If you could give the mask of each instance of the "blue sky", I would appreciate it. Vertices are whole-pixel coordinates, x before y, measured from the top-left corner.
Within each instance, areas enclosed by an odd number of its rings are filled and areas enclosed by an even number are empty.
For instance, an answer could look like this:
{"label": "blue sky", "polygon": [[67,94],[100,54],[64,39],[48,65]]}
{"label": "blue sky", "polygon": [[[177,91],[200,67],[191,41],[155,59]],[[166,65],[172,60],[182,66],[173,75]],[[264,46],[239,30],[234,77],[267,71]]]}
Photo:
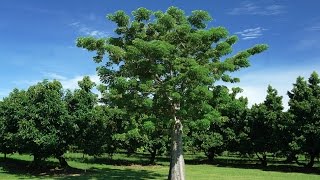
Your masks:
{"label": "blue sky", "polygon": [[286,91],[292,89],[292,84],[298,75],[308,77],[312,71],[320,72],[320,14],[318,10],[320,4],[318,0],[299,1],[281,0],[253,0],[249,1],[221,0],[133,0],[112,0],[108,1],[94,0],[87,1],[73,0],[30,0],[26,1],[20,0],[0,0],[0,7],[0,97],[6,96],[13,88],[25,88],[43,79],[59,79],[66,88],[76,88],[77,82],[84,75],[90,75],[94,80],[98,81],[95,71],[96,64],[91,60],[92,54],[76,47],[75,42],[77,37],[90,35],[99,37],[112,35],[114,25],[106,20],[105,15],[121,9],[129,13],[139,7],[145,7],[152,10],[164,10],[171,6],[181,7],[188,14],[194,9],[208,10],[215,20],[209,25],[216,26],[225,26],[231,34],[239,35],[239,43],[234,47],[235,51],[247,48],[258,43],[265,43],[270,46],[269,51],[251,58],[252,66],[235,74],[240,77],[242,83],[236,84],[244,89],[243,95],[249,97],[250,104],[263,102],[268,83],[272,85],[279,90],[280,94],[284,96],[284,105],[287,101]]}

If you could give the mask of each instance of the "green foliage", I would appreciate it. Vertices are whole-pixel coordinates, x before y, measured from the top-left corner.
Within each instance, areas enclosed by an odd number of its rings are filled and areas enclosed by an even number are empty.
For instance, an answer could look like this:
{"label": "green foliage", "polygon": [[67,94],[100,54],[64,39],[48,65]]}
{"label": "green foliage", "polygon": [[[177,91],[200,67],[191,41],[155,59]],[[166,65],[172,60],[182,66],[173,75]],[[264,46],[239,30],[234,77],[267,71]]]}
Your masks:
{"label": "green foliage", "polygon": [[[266,158],[265,160],[266,153],[273,153],[277,152],[280,148],[279,147],[279,134],[280,136],[278,125],[282,123],[284,117],[283,115],[282,96],[278,96],[277,90],[273,89],[269,84],[267,92],[266,100],[261,104],[257,104],[252,107],[248,116],[249,140],[251,144],[248,149],[248,153],[256,153],[263,165],[266,165]],[[264,158],[259,157],[258,153],[262,154]]]}
{"label": "green foliage", "polygon": [[19,128],[19,123],[22,117],[24,117],[27,112],[25,107],[27,106],[26,92],[25,91],[21,91],[17,89],[14,89],[9,95],[9,96],[3,99],[0,103],[0,152],[8,154],[9,153],[13,153],[19,151],[19,147],[20,147],[17,141]]}
{"label": "green foliage", "polygon": [[320,152],[320,131],[319,127],[320,123],[320,111],[319,113],[320,105],[320,80],[319,75],[315,72],[313,72],[307,82],[302,77],[298,77],[295,84],[293,84],[293,89],[288,93],[289,99],[290,97],[289,104],[290,108],[289,111],[293,116],[293,120],[290,129],[292,133],[293,137],[292,142],[289,144],[293,152],[303,153],[307,153],[310,157],[310,162],[305,166],[312,167],[313,165],[315,156],[318,156]]}
{"label": "green foliage", "polygon": [[247,106],[247,100],[243,98],[236,98],[236,94],[241,91],[237,88],[233,89],[230,93],[228,88],[224,86],[215,86],[212,90],[211,95],[211,99],[209,102],[209,106],[203,108],[203,110],[208,109],[209,114],[205,114],[204,119],[197,120],[189,124],[189,132],[188,136],[192,142],[193,150],[202,150],[206,155],[211,162],[215,156],[216,156],[227,150],[235,152],[236,151],[241,151],[240,145],[241,146],[243,137],[239,137],[242,132],[243,134],[244,120],[246,116]]}
{"label": "green foliage", "polygon": [[31,87],[26,91],[26,106],[22,107],[25,109],[25,114],[19,114],[22,116],[18,116],[19,120],[17,123],[18,129],[17,137],[19,146],[19,152],[24,153],[29,153],[35,156],[35,161],[41,160],[50,156],[60,157],[67,150],[68,146],[72,140],[72,136],[74,132],[73,124],[68,114],[67,107],[63,100],[63,92],[61,83],[57,81],[50,82],[46,80]]}
{"label": "green foliage", "polygon": [[[143,122],[144,116],[156,119],[163,123],[154,123],[159,127],[155,129],[170,127],[161,124],[171,124],[172,137],[177,136],[177,138],[172,138],[172,144],[178,144],[176,150],[172,149],[171,153],[181,153],[171,157],[179,157],[182,153],[182,124],[195,122],[196,129],[207,128],[212,124],[220,127],[225,118],[219,117],[219,111],[209,103],[212,97],[211,89],[216,81],[221,80],[229,82],[238,82],[239,78],[233,78],[228,74],[249,66],[249,57],[267,49],[267,45],[257,45],[249,49],[232,54],[232,46],[238,39],[234,36],[230,36],[227,30],[222,27],[207,27],[208,22],[212,19],[208,12],[200,10],[192,11],[191,16],[186,16],[182,10],[175,7],[169,7],[165,12],[159,11],[153,12],[144,8],[140,8],[132,12],[134,18],[132,22],[129,16],[123,10],[108,15],[108,19],[118,24],[115,30],[116,36],[105,39],[94,39],[90,37],[82,37],[77,40],[77,46],[92,51],[96,51],[98,55],[93,58],[95,62],[99,63],[105,60],[106,64],[98,67],[98,73],[102,81],[107,84],[103,98],[108,106],[112,108],[119,108],[131,118],[126,118],[128,126],[125,133],[117,134],[116,138],[126,144],[127,141],[134,140],[134,145],[139,144],[144,138],[143,134],[152,139],[158,141],[150,137],[160,136],[164,133],[158,130],[150,134],[151,128],[144,129],[142,133],[140,126]],[[210,145],[214,140],[214,146],[223,144],[217,142],[223,139],[212,131],[215,138],[207,138]],[[145,127],[151,127],[148,121]],[[173,158],[172,163],[177,161]],[[226,55],[230,56],[224,59]],[[199,139],[205,138],[199,136]]]}

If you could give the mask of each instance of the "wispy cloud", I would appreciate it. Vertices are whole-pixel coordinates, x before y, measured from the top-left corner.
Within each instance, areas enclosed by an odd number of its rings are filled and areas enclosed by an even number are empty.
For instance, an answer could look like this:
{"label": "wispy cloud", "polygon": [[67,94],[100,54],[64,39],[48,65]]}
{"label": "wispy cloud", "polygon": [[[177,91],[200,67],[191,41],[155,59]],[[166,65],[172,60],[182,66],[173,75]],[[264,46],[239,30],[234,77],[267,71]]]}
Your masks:
{"label": "wispy cloud", "polygon": [[89,25],[84,24],[80,22],[72,22],[74,23],[70,23],[69,25],[77,30],[78,33],[82,35],[89,36],[100,37],[104,37],[108,35],[109,33],[105,31],[101,31],[88,26]]}
{"label": "wispy cloud", "polygon": [[[62,75],[60,75],[56,73],[42,73],[43,75],[43,79],[54,80],[59,80],[61,83],[64,89],[68,89],[73,90],[77,88],[78,88],[78,81],[82,80],[85,75],[79,75],[69,78]],[[37,84],[37,83],[43,81],[41,80],[18,80],[20,81],[15,81],[12,83],[18,86],[29,86]],[[99,76],[95,74],[91,74],[93,75],[86,75],[90,77],[91,81],[95,82],[97,84],[101,84]],[[0,90],[0,97],[2,95]]]}
{"label": "wispy cloud", "polygon": [[62,80],[66,80],[67,78],[63,76],[56,73],[48,72],[44,72],[42,73],[45,77],[46,78],[51,79]]}
{"label": "wispy cloud", "polygon": [[317,23],[314,23],[309,26],[305,28],[305,30],[310,31],[319,31],[320,33],[320,22],[315,22]]}
{"label": "wispy cloud", "polygon": [[17,81],[13,81],[12,83],[17,86],[22,86],[20,85],[25,86],[29,86],[34,85],[41,81],[42,80],[15,80]]}
{"label": "wispy cloud", "polygon": [[263,35],[263,31],[268,30],[261,27],[256,27],[258,28],[252,28],[243,30],[243,31],[236,32],[234,33],[240,35],[243,40],[245,40],[254,39],[262,36]]}
{"label": "wispy cloud", "polygon": [[272,15],[276,15],[281,14],[285,12],[285,7],[281,5],[277,4],[267,5],[260,5],[256,3],[247,1],[247,2],[242,3],[240,7],[237,7],[230,10],[227,14],[232,15],[263,15],[267,16]]}

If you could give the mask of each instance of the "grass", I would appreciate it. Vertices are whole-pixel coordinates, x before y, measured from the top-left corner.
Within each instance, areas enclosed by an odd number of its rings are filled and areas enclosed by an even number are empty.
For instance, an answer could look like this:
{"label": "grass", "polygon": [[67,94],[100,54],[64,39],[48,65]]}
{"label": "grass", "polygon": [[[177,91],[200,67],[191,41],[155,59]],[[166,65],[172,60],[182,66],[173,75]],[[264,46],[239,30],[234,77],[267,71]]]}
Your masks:
{"label": "grass", "polygon": [[[168,171],[168,159],[164,157],[159,158],[156,165],[147,165],[148,160],[145,155],[140,154],[129,157],[122,154],[117,154],[111,159],[107,157],[94,158],[88,156],[82,157],[82,154],[72,153],[68,153],[66,157],[71,168],[67,169],[59,169],[57,160],[49,158],[43,169],[33,169],[28,166],[32,160],[32,156],[15,154],[9,155],[6,162],[0,157],[0,179],[60,179],[64,180],[81,179],[94,179],[98,180],[111,179],[139,179],[143,180],[150,179],[166,179]],[[194,179],[200,180],[217,179],[235,179],[240,180],[255,179],[290,179],[297,180],[301,179],[306,180],[320,179],[320,174],[319,163],[315,165],[318,166],[311,170],[307,170],[301,167],[294,165],[281,164],[281,161],[275,160],[267,167],[264,168],[256,164],[256,160],[240,159],[236,157],[224,157],[218,158],[214,164],[207,164],[202,160],[202,156],[196,155],[186,155],[186,171],[187,179],[193,180]]]}

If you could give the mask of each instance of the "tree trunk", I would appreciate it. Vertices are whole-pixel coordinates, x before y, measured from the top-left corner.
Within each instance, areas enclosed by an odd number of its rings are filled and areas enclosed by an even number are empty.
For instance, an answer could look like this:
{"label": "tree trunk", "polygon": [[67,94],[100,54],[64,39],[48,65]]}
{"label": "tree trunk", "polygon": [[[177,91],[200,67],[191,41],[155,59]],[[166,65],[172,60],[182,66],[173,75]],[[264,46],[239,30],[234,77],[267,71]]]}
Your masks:
{"label": "tree trunk", "polygon": [[170,168],[169,173],[168,180],[185,180],[185,176],[184,167],[185,165],[183,155],[182,136],[182,124],[181,120],[176,117],[176,115],[174,115],[174,121],[175,119],[173,126],[171,140],[171,153]]}
{"label": "tree trunk", "polygon": [[4,160],[8,159],[7,158],[7,153],[4,153]]}
{"label": "tree trunk", "polygon": [[42,157],[40,155],[36,154],[32,155],[34,156],[34,159],[32,163],[32,166],[38,168],[41,166]]}
{"label": "tree trunk", "polygon": [[208,159],[208,161],[212,163],[214,159],[215,154],[214,153],[214,152],[209,150],[206,154],[206,155]]}
{"label": "tree trunk", "polygon": [[149,164],[154,164],[155,162],[155,161],[157,150],[156,148],[155,148],[151,150],[150,153],[150,160]]}
{"label": "tree trunk", "polygon": [[69,167],[68,163],[67,162],[63,156],[64,155],[61,155],[56,157],[59,161],[60,165],[62,168],[66,168]]}
{"label": "tree trunk", "polygon": [[267,161],[266,154],[264,154],[263,157],[262,166],[266,167],[267,165]]}
{"label": "tree trunk", "polygon": [[267,165],[267,159],[266,154],[263,154],[263,155],[262,159],[258,154],[257,152],[256,154],[257,156],[260,161],[262,166],[266,167]]}
{"label": "tree trunk", "polygon": [[296,154],[294,153],[289,153],[287,156],[286,160],[283,162],[287,163],[291,163],[295,161],[296,159]]}
{"label": "tree trunk", "polygon": [[304,166],[307,168],[312,168],[314,164],[315,156],[314,154],[310,154],[310,159],[309,163]]}

